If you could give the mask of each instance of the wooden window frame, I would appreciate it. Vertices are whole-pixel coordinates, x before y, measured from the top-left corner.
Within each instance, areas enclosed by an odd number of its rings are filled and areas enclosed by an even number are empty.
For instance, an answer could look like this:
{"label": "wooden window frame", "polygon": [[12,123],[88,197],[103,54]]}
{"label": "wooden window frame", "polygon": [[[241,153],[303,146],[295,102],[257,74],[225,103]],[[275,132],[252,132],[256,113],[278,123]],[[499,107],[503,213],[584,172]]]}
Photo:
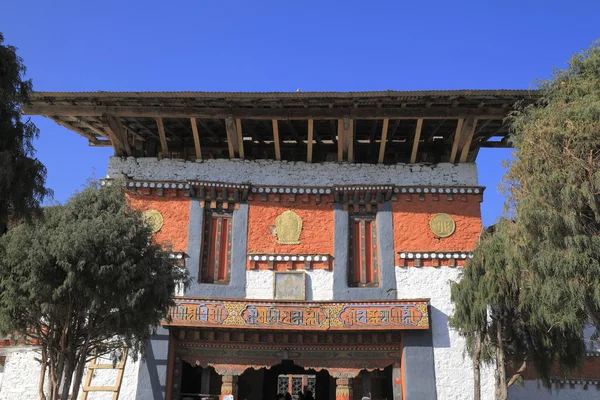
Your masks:
{"label": "wooden window frame", "polygon": [[204,213],[203,230],[200,269],[200,283],[229,285],[230,281],[231,273],[232,241],[233,210],[225,209],[207,208]]}
{"label": "wooden window frame", "polygon": [[380,281],[379,247],[377,233],[377,222],[376,213],[358,212],[360,213],[350,213],[349,218],[349,237],[348,268],[347,280],[349,287],[380,287]]}

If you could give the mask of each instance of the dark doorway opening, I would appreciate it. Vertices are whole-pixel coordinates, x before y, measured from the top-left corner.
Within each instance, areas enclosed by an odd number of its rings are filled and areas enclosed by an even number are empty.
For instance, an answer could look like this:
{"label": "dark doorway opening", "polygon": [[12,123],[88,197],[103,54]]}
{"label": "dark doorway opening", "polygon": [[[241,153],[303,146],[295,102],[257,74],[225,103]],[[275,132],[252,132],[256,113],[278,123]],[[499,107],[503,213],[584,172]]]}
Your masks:
{"label": "dark doorway opening", "polygon": [[308,388],[313,394],[314,398],[320,400],[335,399],[335,382],[326,370],[316,371],[313,369],[306,369],[297,365],[291,360],[284,360],[279,364],[274,366],[269,369],[251,370],[246,370],[240,377],[238,381],[238,398],[241,400],[276,400],[278,392],[282,390],[283,380],[289,376],[289,384],[286,391],[288,391],[292,394],[294,399],[298,399],[298,391],[305,392]]}
{"label": "dark doorway opening", "polygon": [[182,361],[181,393],[180,398],[187,400],[194,400],[203,398],[212,399],[218,399],[221,389],[222,381],[222,377],[215,371],[213,367],[208,367],[204,368],[200,366],[194,366],[185,361]]}

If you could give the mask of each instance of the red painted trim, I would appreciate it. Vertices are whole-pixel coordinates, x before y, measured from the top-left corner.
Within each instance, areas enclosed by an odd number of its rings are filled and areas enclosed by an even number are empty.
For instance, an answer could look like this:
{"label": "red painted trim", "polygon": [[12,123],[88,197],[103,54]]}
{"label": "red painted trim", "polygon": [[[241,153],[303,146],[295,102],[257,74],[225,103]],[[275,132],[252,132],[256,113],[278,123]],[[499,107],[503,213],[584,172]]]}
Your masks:
{"label": "red painted trim", "polygon": [[403,340],[400,344],[400,374],[402,397],[403,400],[407,400],[406,396],[405,379],[405,364],[403,354]]}
{"label": "red painted trim", "polygon": [[172,400],[172,391],[173,377],[174,363],[175,347],[174,338],[169,330],[169,345],[167,365],[166,400]]}

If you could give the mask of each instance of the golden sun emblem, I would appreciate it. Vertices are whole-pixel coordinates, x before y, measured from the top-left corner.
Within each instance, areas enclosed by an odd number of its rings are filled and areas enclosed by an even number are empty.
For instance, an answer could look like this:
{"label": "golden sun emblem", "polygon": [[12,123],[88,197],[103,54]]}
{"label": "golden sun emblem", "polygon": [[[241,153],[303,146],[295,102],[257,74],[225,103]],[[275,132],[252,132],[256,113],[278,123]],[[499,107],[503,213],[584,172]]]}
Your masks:
{"label": "golden sun emblem", "polygon": [[455,232],[456,226],[455,222],[451,216],[447,214],[443,213],[439,213],[432,218],[430,222],[430,227],[433,233],[438,237],[444,238],[451,236]]}
{"label": "golden sun emblem", "polygon": [[156,233],[160,231],[164,223],[164,220],[162,215],[159,211],[155,210],[147,210],[142,213],[143,219],[148,225],[151,229],[152,233]]}

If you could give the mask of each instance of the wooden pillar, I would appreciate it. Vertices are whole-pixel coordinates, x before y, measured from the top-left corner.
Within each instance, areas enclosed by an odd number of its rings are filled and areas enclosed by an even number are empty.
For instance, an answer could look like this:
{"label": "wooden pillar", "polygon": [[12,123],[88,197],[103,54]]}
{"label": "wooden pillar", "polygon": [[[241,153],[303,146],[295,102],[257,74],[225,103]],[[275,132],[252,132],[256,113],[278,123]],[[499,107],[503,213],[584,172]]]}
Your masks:
{"label": "wooden pillar", "polygon": [[227,374],[222,376],[222,384],[221,389],[220,400],[224,400],[229,395],[233,396],[233,400],[237,400],[237,384],[238,376],[231,374]]}
{"label": "wooden pillar", "polygon": [[352,400],[352,395],[351,378],[345,377],[340,377],[336,379],[336,400]]}

